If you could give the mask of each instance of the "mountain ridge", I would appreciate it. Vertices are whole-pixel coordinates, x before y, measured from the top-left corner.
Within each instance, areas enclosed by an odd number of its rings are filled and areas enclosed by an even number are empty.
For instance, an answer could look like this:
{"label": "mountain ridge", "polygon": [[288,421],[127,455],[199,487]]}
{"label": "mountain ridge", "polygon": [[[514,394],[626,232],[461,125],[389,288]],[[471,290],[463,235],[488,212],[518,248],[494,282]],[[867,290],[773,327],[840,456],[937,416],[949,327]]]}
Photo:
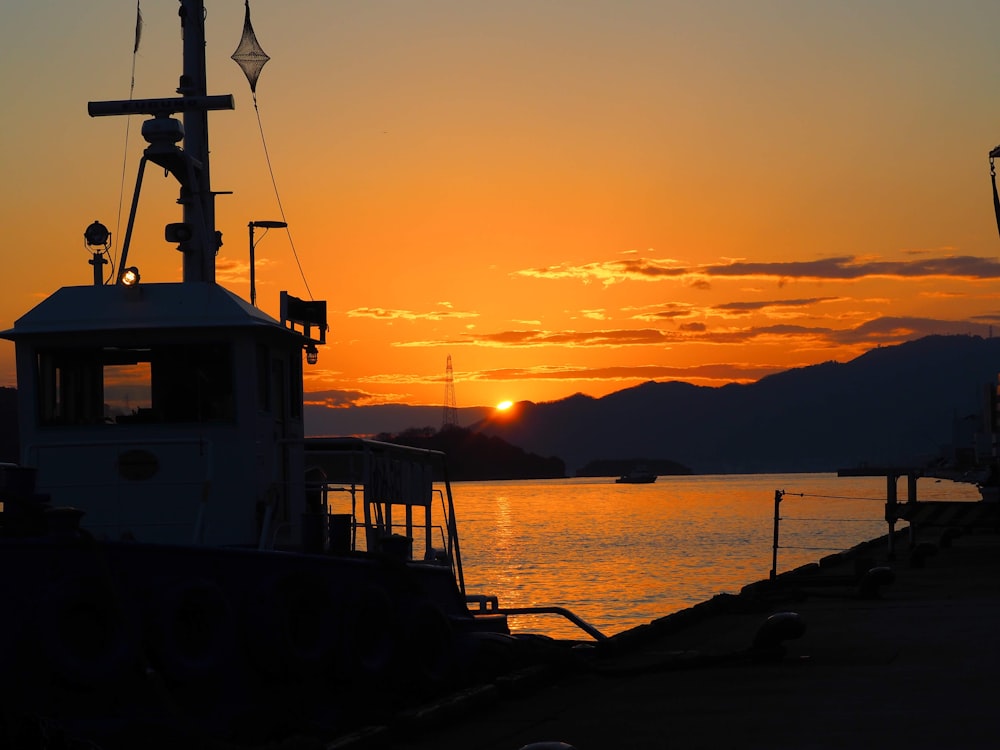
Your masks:
{"label": "mountain ridge", "polygon": [[569,399],[545,403],[519,402],[516,418],[502,421],[487,419],[473,426],[532,452],[561,456],[570,472],[592,460],[647,455],[669,459],[691,467],[697,473],[750,473],[800,471],[829,471],[860,464],[911,464],[929,459],[954,439],[956,419],[981,415],[989,385],[995,385],[1000,367],[1000,339],[985,339],[975,336],[931,336],[890,347],[875,348],[846,363],[831,361],[770,375],[754,383],[707,387],[678,382],[649,382],[596,399]]}

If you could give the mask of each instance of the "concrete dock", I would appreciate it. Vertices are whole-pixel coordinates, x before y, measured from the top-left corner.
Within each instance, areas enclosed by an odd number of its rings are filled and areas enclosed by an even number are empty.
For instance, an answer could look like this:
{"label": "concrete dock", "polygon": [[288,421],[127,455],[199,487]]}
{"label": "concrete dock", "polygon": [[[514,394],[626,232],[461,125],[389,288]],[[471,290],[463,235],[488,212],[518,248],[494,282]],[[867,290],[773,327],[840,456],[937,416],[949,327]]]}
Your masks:
{"label": "concrete dock", "polygon": [[[995,529],[944,535],[913,546],[897,535],[891,556],[884,538],[747,588],[738,596],[723,596],[616,637],[598,649],[563,649],[542,668],[526,669],[410,713],[389,726],[370,728],[330,744],[326,748],[401,748],[405,750],[517,750],[533,743],[561,741],[579,750],[690,748],[995,748],[1000,742],[1000,533]],[[760,630],[773,614],[774,639]]]}

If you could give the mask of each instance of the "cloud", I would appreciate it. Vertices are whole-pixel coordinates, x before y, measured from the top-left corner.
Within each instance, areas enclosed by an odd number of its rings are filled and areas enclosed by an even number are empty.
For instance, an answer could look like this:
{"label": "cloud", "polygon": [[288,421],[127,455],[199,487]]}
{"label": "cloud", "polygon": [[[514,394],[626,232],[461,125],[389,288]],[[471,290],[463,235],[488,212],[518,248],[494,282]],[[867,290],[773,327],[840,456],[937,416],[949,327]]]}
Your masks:
{"label": "cloud", "polygon": [[953,291],[928,290],[918,292],[918,296],[925,298],[936,299],[964,299],[970,296],[963,292]]}
{"label": "cloud", "polygon": [[690,305],[679,303],[668,303],[661,305],[651,305],[639,307],[629,307],[623,308],[623,312],[634,312],[630,319],[652,322],[693,316],[698,313],[697,309]]}
{"label": "cloud", "polygon": [[596,281],[609,285],[630,279],[645,280],[653,280],[664,277],[684,277],[688,272],[684,267],[671,265],[676,261],[668,260],[649,260],[637,258],[602,262],[597,262],[580,265],[558,265],[522,270],[514,273],[522,276],[546,279],[572,279],[590,283]]}
{"label": "cloud", "polygon": [[590,368],[546,366],[531,368],[503,368],[463,374],[463,380],[492,381],[559,380],[573,381],[590,380],[615,380],[628,381],[666,379],[691,381],[704,380],[720,380],[725,382],[744,381],[754,381],[765,376],[779,372],[787,368],[765,365],[754,365],[743,363],[716,363],[689,367],[681,367],[662,365],[616,366]]}
{"label": "cloud", "polygon": [[797,325],[782,324],[730,329],[709,329],[698,335],[689,335],[685,340],[690,343],[696,342],[714,344],[743,344],[752,342],[771,341],[783,341],[791,343],[803,341],[807,341],[812,345],[829,340],[832,329],[823,327],[812,327]]}
{"label": "cloud", "polygon": [[[249,262],[226,257],[217,257],[215,267],[216,279],[219,283],[240,284],[248,283],[249,275]],[[270,262],[266,259],[259,259],[254,263],[257,269],[267,266]]]}
{"label": "cloud", "polygon": [[1000,279],[1000,263],[991,258],[980,258],[969,256],[958,256],[900,261],[862,261],[853,256],[845,256],[818,260],[771,263],[756,263],[738,262],[702,268],[701,272],[712,276],[741,277],[745,278],[764,277],[785,279],[792,278],[811,280],[855,280],[863,278],[889,278],[902,279],[951,277],[971,280]]}
{"label": "cloud", "polygon": [[864,323],[852,329],[834,331],[829,335],[833,342],[845,344],[885,344],[900,343],[929,335],[959,335],[964,334],[985,336],[989,335],[989,325],[964,321],[950,321],[913,317],[881,317]]}
{"label": "cloud", "polygon": [[623,308],[624,312],[634,312],[630,319],[651,322],[689,318],[697,316],[709,316],[735,319],[744,318],[756,313],[764,314],[772,318],[787,318],[800,316],[802,310],[822,303],[847,301],[842,297],[814,297],[809,298],[782,300],[738,301],[703,307],[676,303],[638,307]]}
{"label": "cloud", "polygon": [[714,306],[710,310],[732,313],[747,314],[757,311],[784,308],[800,308],[807,307],[824,302],[837,301],[841,299],[837,297],[819,297],[813,298],[782,300],[746,301],[725,303]]}
{"label": "cloud", "polygon": [[[420,313],[407,310],[389,309],[377,307],[363,307],[350,310],[346,313],[348,317],[360,318],[365,317],[381,320],[433,320],[456,319],[478,317],[480,313],[456,311],[450,309]],[[441,304],[448,306],[445,302]]]}
{"label": "cloud", "polygon": [[344,409],[352,407],[369,406],[392,403],[399,403],[408,398],[410,394],[396,394],[374,393],[358,390],[345,390],[330,389],[315,391],[307,390],[304,396],[304,402],[306,406],[319,406],[331,409]]}
{"label": "cloud", "polygon": [[644,281],[677,280],[694,287],[708,288],[710,278],[786,280],[794,279],[816,281],[851,281],[869,278],[912,279],[951,278],[970,280],[990,280],[1000,278],[1000,260],[970,256],[923,257],[897,261],[870,259],[853,256],[841,256],[809,261],[753,262],[734,260],[723,263],[689,267],[670,259],[620,259],[576,265],[567,264],[520,270],[517,275],[542,279],[572,279],[609,285],[629,280]]}
{"label": "cloud", "polygon": [[858,344],[890,344],[930,335],[954,335],[963,334],[988,335],[988,327],[985,323],[912,317],[881,317],[864,320],[848,328],[778,323],[740,327],[712,327],[697,321],[682,323],[675,332],[651,328],[625,329],[606,329],[590,331],[510,330],[490,333],[470,332],[459,337],[445,339],[395,342],[396,347],[420,347],[469,346],[504,348],[618,348],[628,346],[651,346],[662,347],[701,343],[713,345],[784,342],[789,346],[831,347]]}
{"label": "cloud", "polygon": [[491,333],[468,334],[463,338],[450,339],[395,342],[394,347],[416,347],[464,345],[495,347],[544,347],[548,346],[579,347],[642,345],[668,343],[671,339],[671,334],[660,330],[648,329],[616,329],[592,331],[571,331],[516,330]]}
{"label": "cloud", "polygon": [[853,327],[838,329],[829,327],[780,324],[723,330],[709,330],[684,338],[687,343],[740,344],[755,342],[786,342],[790,346],[817,345],[831,348],[846,345],[886,345],[900,343],[930,335],[989,335],[989,325],[967,321],[955,321],[913,317],[881,317],[862,322]]}
{"label": "cloud", "polygon": [[329,408],[346,408],[350,406],[355,405],[360,401],[371,395],[357,390],[331,390],[313,391],[307,390],[304,396],[305,405],[322,406]]}

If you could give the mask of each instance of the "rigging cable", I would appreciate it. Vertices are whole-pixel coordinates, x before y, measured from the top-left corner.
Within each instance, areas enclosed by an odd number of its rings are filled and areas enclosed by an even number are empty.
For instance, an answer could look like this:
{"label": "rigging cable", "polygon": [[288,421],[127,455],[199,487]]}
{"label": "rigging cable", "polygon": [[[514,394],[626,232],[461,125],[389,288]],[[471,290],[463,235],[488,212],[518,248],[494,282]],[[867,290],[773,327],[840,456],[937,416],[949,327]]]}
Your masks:
{"label": "rigging cable", "polygon": [[245,18],[243,31],[237,49],[230,57],[243,69],[251,88],[252,97],[266,162],[274,191],[278,209],[285,227],[296,264],[310,300],[314,298],[303,270],[285,214],[266,142],[256,95],[256,84],[262,68],[270,58],[264,51],[257,40],[251,22],[249,0],[245,0]]}
{"label": "rigging cable", "polygon": [[[283,222],[288,223],[286,218],[271,162],[265,138],[255,92],[253,92],[253,101],[266,162],[274,191],[279,213]],[[290,229],[286,226],[290,245],[297,266],[310,300],[315,300],[303,270],[295,245]]]}
{"label": "rigging cable", "polygon": [[[130,132],[131,116],[127,116],[124,121],[126,122],[121,175],[118,211],[115,230],[115,236],[119,236],[124,196],[124,192]],[[133,52],[132,59],[130,88],[128,101],[132,101],[134,97],[136,63],[143,27],[143,19],[139,0],[136,2],[136,21]],[[109,282],[115,275],[116,262],[109,254],[110,264],[110,274],[105,283]]]}

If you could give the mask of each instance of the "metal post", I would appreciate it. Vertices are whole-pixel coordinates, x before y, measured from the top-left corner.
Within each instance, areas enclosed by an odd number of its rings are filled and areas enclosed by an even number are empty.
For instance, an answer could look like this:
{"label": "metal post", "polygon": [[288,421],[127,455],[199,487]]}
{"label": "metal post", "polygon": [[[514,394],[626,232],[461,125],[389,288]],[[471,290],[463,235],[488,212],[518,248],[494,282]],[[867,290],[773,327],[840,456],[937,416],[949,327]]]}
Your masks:
{"label": "metal post", "polygon": [[779,543],[780,509],[780,504],[785,491],[775,489],[774,500],[773,536],[772,557],[772,565],[770,573],[770,580],[776,579],[777,558]]}
{"label": "metal post", "polygon": [[252,221],[248,223],[249,233],[249,253],[250,275],[250,304],[256,307],[255,270],[255,251],[254,228],[263,228],[266,230],[274,228],[287,228],[287,223],[283,221],[264,220],[262,221]]}
{"label": "metal post", "polygon": [[915,534],[915,525],[913,519],[915,515],[914,511],[916,507],[917,499],[917,475],[912,472],[907,475],[908,480],[907,503],[907,517],[909,521],[908,533],[909,545],[912,549],[916,544]]}
{"label": "metal post", "polygon": [[249,264],[250,288],[249,293],[251,306],[256,306],[255,299],[256,299],[255,286],[255,264],[254,231],[255,223],[252,221],[248,223],[249,233]]}
{"label": "metal post", "polygon": [[885,509],[885,516],[888,526],[888,537],[887,554],[889,559],[894,559],[894,533],[898,510],[897,505],[897,476],[890,473],[886,474],[887,486],[887,499]]}
{"label": "metal post", "polygon": [[103,275],[104,275],[103,268],[108,262],[103,256],[103,251],[94,251],[92,259],[87,262],[94,267],[93,274],[93,282],[94,286],[101,286],[104,284]]}

